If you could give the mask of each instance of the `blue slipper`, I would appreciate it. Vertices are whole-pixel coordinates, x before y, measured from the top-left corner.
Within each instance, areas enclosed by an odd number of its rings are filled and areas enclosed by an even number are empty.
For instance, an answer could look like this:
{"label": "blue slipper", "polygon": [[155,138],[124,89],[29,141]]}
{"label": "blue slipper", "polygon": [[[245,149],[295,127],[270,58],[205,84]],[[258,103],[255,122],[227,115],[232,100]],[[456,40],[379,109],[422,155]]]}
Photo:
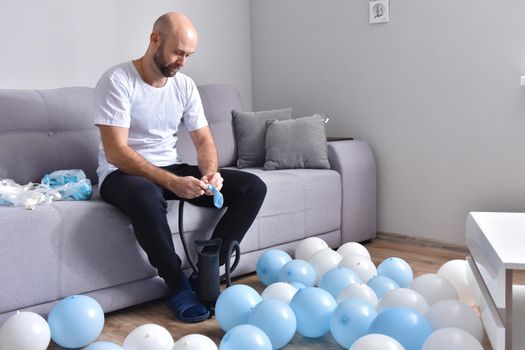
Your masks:
{"label": "blue slipper", "polygon": [[208,309],[198,300],[195,294],[192,290],[187,289],[182,291],[177,294],[170,297],[168,304],[168,306],[170,309],[180,321],[187,323],[194,323],[204,321],[210,317],[210,313]]}

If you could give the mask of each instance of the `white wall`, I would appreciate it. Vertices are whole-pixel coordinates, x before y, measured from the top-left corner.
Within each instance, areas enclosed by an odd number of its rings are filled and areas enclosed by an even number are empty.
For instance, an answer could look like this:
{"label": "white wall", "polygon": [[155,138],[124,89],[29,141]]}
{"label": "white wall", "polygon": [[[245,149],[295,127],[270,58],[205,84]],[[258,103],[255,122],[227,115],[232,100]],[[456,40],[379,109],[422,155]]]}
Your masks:
{"label": "white wall", "polygon": [[198,28],[200,39],[197,51],[183,69],[199,84],[216,83],[232,83],[239,89],[246,107],[251,109],[251,74],[249,1],[243,0],[186,0],[174,1],[156,0],[140,1],[118,0],[54,0],[50,1],[32,0],[17,1],[1,1],[0,9],[0,88],[51,88],[67,86],[94,86],[102,73],[115,64],[140,57],[146,50],[152,26],[156,18],[165,12],[177,10],[186,13]]}
{"label": "white wall", "polygon": [[331,117],[327,132],[332,136],[352,136],[369,142],[375,154],[378,166],[379,231],[404,234],[457,243],[464,243],[464,224],[468,211],[525,211],[525,87],[519,87],[519,76],[525,73],[525,2],[518,0],[497,1],[489,0],[425,0],[411,1],[391,0],[391,23],[370,25],[368,21],[368,0],[266,0],[251,2],[253,88],[254,110],[290,106],[298,116],[325,110]]}

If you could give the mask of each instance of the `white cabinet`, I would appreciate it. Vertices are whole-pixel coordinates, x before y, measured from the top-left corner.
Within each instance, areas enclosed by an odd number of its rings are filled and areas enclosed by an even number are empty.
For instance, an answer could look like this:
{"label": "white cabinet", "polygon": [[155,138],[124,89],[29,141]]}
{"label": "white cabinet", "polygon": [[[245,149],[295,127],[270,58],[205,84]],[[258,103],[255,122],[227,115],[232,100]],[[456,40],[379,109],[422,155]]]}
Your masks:
{"label": "white cabinet", "polygon": [[480,303],[481,318],[490,341],[494,350],[525,349],[525,344],[522,340],[525,336],[524,322],[525,310],[525,289],[521,286],[515,286],[513,282],[513,275],[515,270],[525,270],[525,213],[505,213],[471,212],[467,218],[466,227],[466,238],[467,246],[470,252],[469,264],[475,277],[476,282],[481,292]]}

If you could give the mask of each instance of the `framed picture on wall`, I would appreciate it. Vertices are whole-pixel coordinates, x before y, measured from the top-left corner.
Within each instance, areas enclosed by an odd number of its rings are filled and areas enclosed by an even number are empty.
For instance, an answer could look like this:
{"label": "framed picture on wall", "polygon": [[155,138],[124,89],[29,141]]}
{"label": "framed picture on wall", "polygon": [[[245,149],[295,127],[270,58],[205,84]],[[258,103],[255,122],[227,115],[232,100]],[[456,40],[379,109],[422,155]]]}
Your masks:
{"label": "framed picture on wall", "polygon": [[370,0],[369,7],[369,23],[373,24],[378,23],[385,23],[389,21],[389,0]]}

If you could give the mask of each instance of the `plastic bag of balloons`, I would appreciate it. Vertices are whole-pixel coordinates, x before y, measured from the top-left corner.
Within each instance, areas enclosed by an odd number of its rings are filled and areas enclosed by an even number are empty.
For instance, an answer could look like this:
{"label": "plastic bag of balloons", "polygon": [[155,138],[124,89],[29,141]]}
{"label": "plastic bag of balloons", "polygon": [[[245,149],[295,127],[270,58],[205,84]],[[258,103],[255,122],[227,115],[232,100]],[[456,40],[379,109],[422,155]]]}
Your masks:
{"label": "plastic bag of balloons", "polygon": [[70,170],[61,170],[55,171],[50,174],[47,174],[42,178],[41,183],[59,192],[62,197],[61,200],[87,200],[91,198],[92,194],[92,188],[90,180],[86,178],[85,173],[79,169],[74,169]]}

